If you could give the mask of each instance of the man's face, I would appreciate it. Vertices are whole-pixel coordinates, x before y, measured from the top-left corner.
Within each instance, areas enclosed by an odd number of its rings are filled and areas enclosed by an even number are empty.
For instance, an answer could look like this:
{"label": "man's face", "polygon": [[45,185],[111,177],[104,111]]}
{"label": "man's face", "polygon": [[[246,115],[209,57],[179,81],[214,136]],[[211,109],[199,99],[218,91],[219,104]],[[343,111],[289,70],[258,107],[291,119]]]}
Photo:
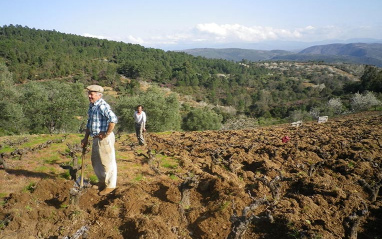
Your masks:
{"label": "man's face", "polygon": [[90,102],[93,103],[94,103],[101,98],[101,94],[97,92],[89,91],[88,92],[88,97]]}
{"label": "man's face", "polygon": [[140,113],[142,112],[142,107],[138,107],[137,109],[139,114]]}

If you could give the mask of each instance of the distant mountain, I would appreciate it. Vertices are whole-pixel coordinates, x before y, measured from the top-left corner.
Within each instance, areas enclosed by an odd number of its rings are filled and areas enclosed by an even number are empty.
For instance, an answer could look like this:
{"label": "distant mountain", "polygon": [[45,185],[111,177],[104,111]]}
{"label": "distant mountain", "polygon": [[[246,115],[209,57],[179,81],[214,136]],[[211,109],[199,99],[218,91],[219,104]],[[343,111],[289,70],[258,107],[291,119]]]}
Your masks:
{"label": "distant mountain", "polygon": [[253,50],[249,49],[229,48],[220,49],[208,48],[198,48],[196,49],[190,49],[182,51],[195,56],[201,56],[206,58],[221,59],[231,60],[236,61],[240,61],[244,59],[251,61],[259,61],[268,60],[278,56],[284,56],[292,53],[292,52],[280,50],[273,50],[269,51],[263,50]]}
{"label": "distant mountain", "polygon": [[274,40],[270,40],[258,42],[234,42],[218,43],[216,42],[212,43],[200,42],[186,43],[182,43],[178,45],[154,45],[150,47],[159,48],[168,51],[182,51],[185,49],[196,49],[200,48],[219,49],[233,48],[242,49],[264,50],[268,51],[273,50],[281,50],[290,51],[296,53],[306,48],[313,46],[322,45],[326,45],[336,43],[345,44],[361,42],[364,43],[382,43],[382,39],[362,38],[355,38],[346,40],[336,39],[331,39],[319,41],[312,41],[308,42],[298,41]]}
{"label": "distant mountain", "polygon": [[286,56],[277,56],[272,59],[289,60],[293,60],[297,61],[304,60],[315,60],[329,62],[344,62],[375,65],[381,67],[382,67],[382,43],[351,43],[349,44],[335,44],[321,45],[309,47],[299,52],[298,54],[294,54]]}
{"label": "distant mountain", "polygon": [[382,58],[382,44],[378,43],[371,44],[361,43],[352,43],[350,44],[333,44],[317,46],[313,46],[305,49],[299,52],[301,54],[309,54],[332,55],[343,56],[360,57],[367,57],[365,56],[376,58]]}
{"label": "distant mountain", "polygon": [[263,50],[243,49],[237,48],[227,48],[221,49],[203,48],[183,50],[187,53],[196,56],[200,56],[208,58],[225,59],[227,60],[240,61],[244,59],[251,61],[281,60],[300,61],[322,61],[330,63],[339,62],[362,64],[368,64],[382,67],[382,43],[357,43],[341,44],[336,44],[318,45],[309,47],[297,53],[280,50],[273,50],[269,51]]}

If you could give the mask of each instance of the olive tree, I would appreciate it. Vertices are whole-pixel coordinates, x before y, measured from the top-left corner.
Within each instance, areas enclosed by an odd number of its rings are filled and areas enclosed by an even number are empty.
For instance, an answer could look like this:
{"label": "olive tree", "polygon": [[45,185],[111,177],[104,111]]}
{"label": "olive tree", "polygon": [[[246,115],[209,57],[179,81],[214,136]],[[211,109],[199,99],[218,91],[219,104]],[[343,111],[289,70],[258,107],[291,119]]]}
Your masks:
{"label": "olive tree", "polygon": [[342,102],[340,98],[333,98],[328,101],[327,106],[331,114],[332,113],[337,114],[337,115],[342,113],[344,111],[344,107]]}
{"label": "olive tree", "polygon": [[119,98],[116,105],[116,110],[119,120],[118,129],[121,131],[134,132],[134,122],[133,115],[137,105],[142,105],[147,117],[146,128],[151,131],[156,132],[175,130],[179,130],[181,118],[180,115],[180,104],[175,94],[170,94],[168,95],[159,88],[155,86],[151,86],[146,92],[142,92],[138,95],[130,97],[126,96]]}
{"label": "olive tree", "polygon": [[368,92],[364,94],[363,95],[359,93],[355,93],[351,100],[351,106],[354,111],[361,111],[366,110],[372,107],[375,107],[381,104],[381,101],[376,98],[372,92]]}
{"label": "olive tree", "polygon": [[28,119],[30,133],[48,133],[71,132],[78,132],[86,117],[88,102],[83,91],[84,87],[82,84],[64,83],[51,81],[49,82],[34,82],[23,85],[23,98],[24,114]]}
{"label": "olive tree", "polygon": [[0,103],[0,134],[15,134],[22,133],[27,129],[26,124],[27,122],[23,112],[23,105],[19,101],[21,94],[18,90],[13,80],[12,73],[8,71],[8,69],[4,63],[0,63],[0,96],[1,94]]}
{"label": "olive tree", "polygon": [[221,128],[221,124],[223,119],[223,117],[215,112],[206,108],[193,108],[186,115],[183,119],[183,123],[182,128],[185,130],[193,131],[210,130],[218,130]]}

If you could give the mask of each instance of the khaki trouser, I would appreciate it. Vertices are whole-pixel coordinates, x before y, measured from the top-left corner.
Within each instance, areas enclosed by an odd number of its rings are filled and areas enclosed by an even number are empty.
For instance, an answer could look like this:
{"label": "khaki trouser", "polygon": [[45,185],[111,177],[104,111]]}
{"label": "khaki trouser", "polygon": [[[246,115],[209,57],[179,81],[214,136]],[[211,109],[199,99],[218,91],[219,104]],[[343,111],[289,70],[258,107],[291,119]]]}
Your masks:
{"label": "khaki trouser", "polygon": [[109,136],[101,140],[97,137],[93,138],[92,151],[91,159],[93,168],[96,175],[101,183],[104,182],[107,188],[116,188],[117,176],[117,166],[116,162],[114,145],[115,141],[115,136],[113,132]]}
{"label": "khaki trouser", "polygon": [[143,124],[135,123],[135,126],[137,139],[140,145],[144,145],[145,143],[145,141],[143,135]]}

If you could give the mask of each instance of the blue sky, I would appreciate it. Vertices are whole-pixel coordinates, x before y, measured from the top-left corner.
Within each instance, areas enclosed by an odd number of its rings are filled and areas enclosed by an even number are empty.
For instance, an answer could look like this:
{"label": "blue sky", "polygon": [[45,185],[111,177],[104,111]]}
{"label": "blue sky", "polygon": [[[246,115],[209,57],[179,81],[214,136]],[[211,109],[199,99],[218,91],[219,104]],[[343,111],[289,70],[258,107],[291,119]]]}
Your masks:
{"label": "blue sky", "polygon": [[63,1],[45,0],[0,0],[0,25],[16,24],[38,29],[55,30],[60,32],[139,44],[146,47],[160,48],[167,50],[177,50],[195,47],[215,47],[260,46],[270,42],[276,43],[282,41],[314,42],[327,41],[343,41],[356,38],[365,38],[382,39],[382,0],[376,0],[228,0],[194,0],[190,1],[176,0],[110,0],[106,1],[94,0],[67,0]]}

